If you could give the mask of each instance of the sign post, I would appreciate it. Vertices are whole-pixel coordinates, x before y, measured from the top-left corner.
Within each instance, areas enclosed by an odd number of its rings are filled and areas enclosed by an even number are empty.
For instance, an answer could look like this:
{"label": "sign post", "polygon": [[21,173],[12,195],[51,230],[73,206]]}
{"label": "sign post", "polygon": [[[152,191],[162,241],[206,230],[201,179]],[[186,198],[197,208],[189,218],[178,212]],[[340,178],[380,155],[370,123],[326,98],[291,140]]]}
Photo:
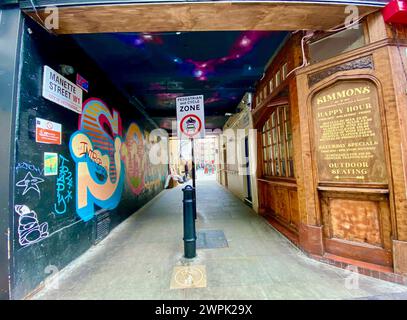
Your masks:
{"label": "sign post", "polygon": [[[194,153],[194,138],[205,138],[204,99],[203,95],[197,95],[193,96],[176,97],[177,123],[177,134],[179,139],[190,139],[191,143],[192,169],[192,184],[194,191],[195,207],[196,205],[196,177]],[[194,217],[196,220],[196,206],[194,209]]]}

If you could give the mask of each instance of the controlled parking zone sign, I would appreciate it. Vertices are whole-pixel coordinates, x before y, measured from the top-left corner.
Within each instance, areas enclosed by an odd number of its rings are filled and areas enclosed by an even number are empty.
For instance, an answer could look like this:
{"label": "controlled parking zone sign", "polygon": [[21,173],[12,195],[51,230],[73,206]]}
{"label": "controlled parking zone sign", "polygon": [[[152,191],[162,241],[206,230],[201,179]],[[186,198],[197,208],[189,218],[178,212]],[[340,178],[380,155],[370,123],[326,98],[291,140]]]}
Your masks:
{"label": "controlled parking zone sign", "polygon": [[201,138],[205,138],[205,130],[204,107],[204,99],[203,95],[197,95],[193,96],[176,97],[177,121],[177,133],[178,137],[182,139]]}

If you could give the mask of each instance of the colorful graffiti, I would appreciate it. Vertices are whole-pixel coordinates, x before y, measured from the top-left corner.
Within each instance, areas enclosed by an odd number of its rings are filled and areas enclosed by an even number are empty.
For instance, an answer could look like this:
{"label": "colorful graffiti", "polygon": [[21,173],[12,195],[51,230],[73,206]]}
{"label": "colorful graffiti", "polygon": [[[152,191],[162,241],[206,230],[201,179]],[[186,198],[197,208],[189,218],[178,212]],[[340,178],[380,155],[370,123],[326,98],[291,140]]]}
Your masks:
{"label": "colorful graffiti", "polygon": [[15,212],[19,215],[18,226],[18,230],[19,242],[21,246],[25,247],[38,242],[45,238],[49,236],[48,229],[48,223],[45,222],[40,224],[37,216],[36,212],[31,210],[28,206],[24,205],[15,205]]}
{"label": "colorful graffiti", "polygon": [[71,155],[76,164],[76,210],[79,216],[85,221],[91,220],[95,213],[95,205],[105,209],[114,209],[119,203],[123,188],[124,174],[124,165],[121,159],[122,133],[121,120],[118,112],[114,109],[111,114],[109,109],[103,101],[95,98],[90,98],[84,104],[82,114],[79,120],[79,130],[72,135],[70,141],[70,149]]}
{"label": "colorful graffiti", "polygon": [[72,173],[69,169],[66,164],[69,163],[69,160],[60,154],[59,157],[59,164],[58,177],[56,183],[57,201],[54,205],[54,209],[55,213],[59,214],[63,214],[67,211],[67,206],[73,198],[72,192],[73,194],[73,177]]}
{"label": "colorful graffiti", "polygon": [[143,190],[145,182],[145,177],[144,179],[146,165],[145,150],[145,142],[143,134],[139,127],[136,123],[131,123],[127,131],[126,138],[124,144],[122,148],[122,156],[124,160],[125,164],[126,172],[126,179],[129,186],[131,190],[135,195],[139,195]]}
{"label": "colorful graffiti", "polygon": [[[165,177],[162,173],[162,166],[158,164],[154,165],[150,162],[148,166],[147,166],[144,174],[145,178],[145,189],[150,190],[157,188],[165,181]],[[159,146],[160,142],[158,140],[158,136],[155,134],[151,134],[150,132],[144,131],[144,135],[147,142],[148,140],[148,146],[145,150],[145,157],[149,157],[153,150],[154,146],[159,148],[160,152],[167,149],[167,147]]]}

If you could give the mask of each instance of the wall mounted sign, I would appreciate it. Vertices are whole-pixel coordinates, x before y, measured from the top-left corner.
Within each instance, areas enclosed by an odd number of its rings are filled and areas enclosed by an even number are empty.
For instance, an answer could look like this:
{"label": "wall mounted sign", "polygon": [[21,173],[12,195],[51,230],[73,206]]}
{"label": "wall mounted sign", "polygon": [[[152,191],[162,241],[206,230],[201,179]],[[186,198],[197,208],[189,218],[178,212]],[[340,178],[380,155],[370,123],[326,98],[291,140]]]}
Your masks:
{"label": "wall mounted sign", "polygon": [[373,82],[366,80],[342,80],[318,92],[312,99],[312,106],[315,131],[315,146],[317,157],[319,178],[320,182],[384,183],[388,182],[384,153],[379,104],[377,88]]}
{"label": "wall mounted sign", "polygon": [[44,152],[44,176],[48,176],[57,175],[58,173],[58,154],[56,153]]}
{"label": "wall mounted sign", "polygon": [[55,71],[48,66],[44,66],[43,83],[42,92],[42,96],[46,99],[56,103],[62,106],[80,114],[82,113],[82,96],[83,94],[82,89]]}
{"label": "wall mounted sign", "polygon": [[89,82],[78,73],[77,72],[76,79],[76,84],[86,92],[88,92],[89,88]]}
{"label": "wall mounted sign", "polygon": [[198,95],[194,96],[176,97],[177,123],[177,133],[178,137],[182,139],[199,138],[205,138],[205,129],[204,106],[204,99],[203,95]]}
{"label": "wall mounted sign", "polygon": [[36,143],[56,144],[60,145],[62,142],[62,128],[61,124],[39,118],[36,118]]}

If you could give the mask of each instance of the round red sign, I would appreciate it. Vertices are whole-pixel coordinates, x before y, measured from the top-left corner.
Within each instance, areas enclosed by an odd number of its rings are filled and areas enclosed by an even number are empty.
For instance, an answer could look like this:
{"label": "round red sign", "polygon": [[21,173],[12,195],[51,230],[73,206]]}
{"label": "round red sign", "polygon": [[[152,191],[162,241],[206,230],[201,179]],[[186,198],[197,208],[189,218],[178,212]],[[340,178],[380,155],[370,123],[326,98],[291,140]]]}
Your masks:
{"label": "round red sign", "polygon": [[202,123],[199,117],[194,114],[189,114],[185,116],[181,119],[180,125],[180,129],[182,133],[191,138],[195,136],[201,131]]}

